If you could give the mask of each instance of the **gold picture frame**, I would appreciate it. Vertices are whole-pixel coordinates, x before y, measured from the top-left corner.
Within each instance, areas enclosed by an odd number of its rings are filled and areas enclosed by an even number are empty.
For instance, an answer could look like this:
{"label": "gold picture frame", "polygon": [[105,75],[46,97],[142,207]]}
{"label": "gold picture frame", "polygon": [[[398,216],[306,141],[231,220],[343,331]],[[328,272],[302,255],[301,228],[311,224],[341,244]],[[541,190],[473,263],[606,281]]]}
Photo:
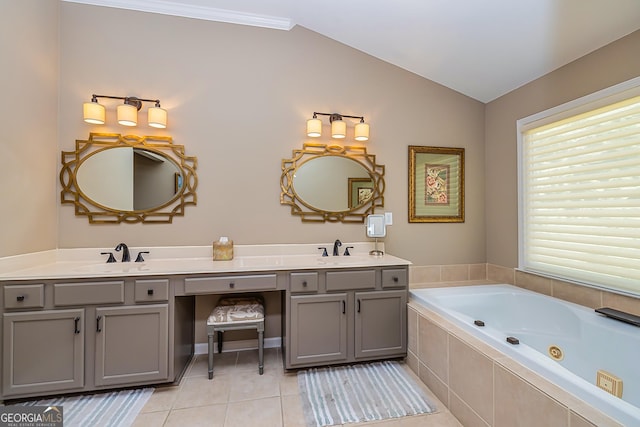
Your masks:
{"label": "gold picture frame", "polygon": [[370,178],[348,178],[348,204],[350,209],[352,209],[362,205],[370,200],[374,192],[374,181]]}
{"label": "gold picture frame", "polygon": [[433,147],[427,146],[409,146],[409,223],[464,222],[464,176],[464,148]]}

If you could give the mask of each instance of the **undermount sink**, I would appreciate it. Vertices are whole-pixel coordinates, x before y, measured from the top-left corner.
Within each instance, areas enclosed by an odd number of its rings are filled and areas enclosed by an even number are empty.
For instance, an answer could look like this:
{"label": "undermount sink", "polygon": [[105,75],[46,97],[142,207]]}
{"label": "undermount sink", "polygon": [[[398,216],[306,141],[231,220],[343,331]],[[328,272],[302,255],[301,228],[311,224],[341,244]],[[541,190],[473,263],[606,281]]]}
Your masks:
{"label": "undermount sink", "polygon": [[106,274],[113,273],[133,273],[138,272],[151,271],[151,268],[145,263],[119,262],[117,263],[103,263],[86,265],[74,268],[74,271],[78,272],[96,274],[102,273]]}
{"label": "undermount sink", "polygon": [[370,262],[374,258],[369,255],[352,255],[350,256],[334,256],[322,257],[318,258],[318,263],[326,265],[345,265],[364,264]]}

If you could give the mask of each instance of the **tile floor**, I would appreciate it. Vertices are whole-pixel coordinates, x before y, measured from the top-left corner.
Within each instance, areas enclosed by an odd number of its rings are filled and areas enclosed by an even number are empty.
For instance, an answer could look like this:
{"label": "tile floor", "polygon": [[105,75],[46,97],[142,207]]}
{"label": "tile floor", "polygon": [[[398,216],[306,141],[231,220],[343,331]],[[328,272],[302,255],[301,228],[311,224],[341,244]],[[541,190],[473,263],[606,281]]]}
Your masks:
{"label": "tile floor", "polygon": [[[158,387],[134,422],[133,427],[175,426],[188,427],[202,426],[229,427],[259,426],[264,427],[284,427],[305,426],[295,372],[284,372],[279,349],[266,349],[264,375],[258,375],[257,362],[257,350],[216,354],[214,361],[214,378],[208,381],[206,354],[199,354],[193,360],[179,386]],[[368,423],[352,424],[348,426],[404,427],[421,426],[444,427],[463,427],[448,410],[429,390],[424,389],[437,408],[436,413]],[[414,374],[406,367],[407,371],[415,378]]]}

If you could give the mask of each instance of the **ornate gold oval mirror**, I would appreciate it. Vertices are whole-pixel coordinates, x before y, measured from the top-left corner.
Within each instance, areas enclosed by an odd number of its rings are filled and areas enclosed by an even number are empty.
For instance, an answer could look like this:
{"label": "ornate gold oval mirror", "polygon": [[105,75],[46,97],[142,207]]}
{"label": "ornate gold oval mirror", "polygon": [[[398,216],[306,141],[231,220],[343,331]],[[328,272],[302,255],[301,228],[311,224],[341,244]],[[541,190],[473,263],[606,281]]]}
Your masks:
{"label": "ornate gold oval mirror", "polygon": [[365,147],[342,146],[306,143],[301,150],[293,150],[292,158],[282,160],[281,190],[280,204],[290,205],[292,215],[300,215],[303,222],[346,222],[363,223],[366,216],[373,213],[376,208],[384,206],[384,165],[376,164],[375,155],[368,154]]}
{"label": "ornate gold oval mirror", "polygon": [[184,146],[175,144],[171,137],[153,136],[123,136],[119,134],[91,133],[88,140],[76,140],[76,151],[62,152],[62,169],[60,173],[61,190],[61,202],[75,205],[75,215],[88,217],[90,223],[171,223],[174,216],[182,216],[186,205],[195,205],[197,180],[196,172],[197,158],[185,155]]}

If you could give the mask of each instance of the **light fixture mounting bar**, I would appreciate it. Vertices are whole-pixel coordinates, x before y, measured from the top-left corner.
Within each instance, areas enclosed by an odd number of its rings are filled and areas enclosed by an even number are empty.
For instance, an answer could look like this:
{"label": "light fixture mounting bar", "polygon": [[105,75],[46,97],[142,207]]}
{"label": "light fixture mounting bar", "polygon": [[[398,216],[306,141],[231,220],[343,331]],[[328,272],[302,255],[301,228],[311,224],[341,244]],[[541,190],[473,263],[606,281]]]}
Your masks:
{"label": "light fixture mounting bar", "polygon": [[313,118],[317,118],[317,115],[329,116],[329,121],[332,122],[335,120],[340,120],[344,117],[350,118],[359,119],[364,122],[364,117],[362,116],[358,116],[348,115],[337,113],[332,113],[314,112],[313,114]]}
{"label": "light fixture mounting bar", "polygon": [[150,99],[140,98],[132,96],[127,97],[104,95],[100,95],[92,94],[92,102],[97,102],[97,98],[117,99],[124,100],[124,103],[136,106],[139,111],[142,106],[142,102],[154,102],[156,107],[160,107],[160,99]]}

